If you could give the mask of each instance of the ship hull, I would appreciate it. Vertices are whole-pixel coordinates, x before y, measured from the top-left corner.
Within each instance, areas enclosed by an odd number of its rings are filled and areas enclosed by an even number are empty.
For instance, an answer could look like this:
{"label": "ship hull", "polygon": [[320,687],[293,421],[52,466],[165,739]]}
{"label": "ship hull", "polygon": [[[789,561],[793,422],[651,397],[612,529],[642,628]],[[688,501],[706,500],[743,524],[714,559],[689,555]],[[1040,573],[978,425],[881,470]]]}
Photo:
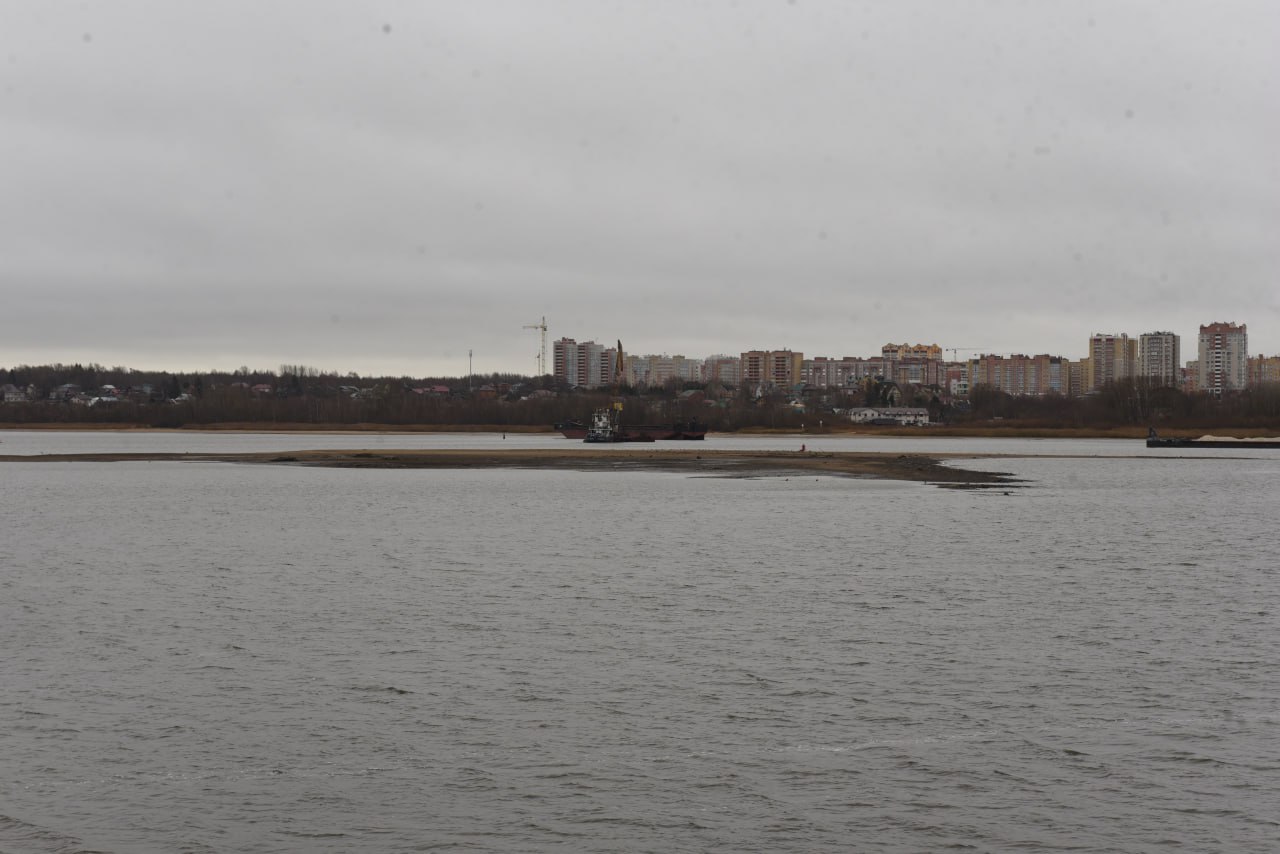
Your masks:
{"label": "ship hull", "polygon": [[628,433],[623,430],[607,436],[587,435],[581,440],[586,443],[611,443],[634,442],[654,442],[655,440],[652,436]]}
{"label": "ship hull", "polygon": [[572,421],[567,422],[561,422],[554,425],[553,429],[561,432],[564,437],[570,439],[581,440],[585,438],[588,432],[588,427],[580,422]]}
{"label": "ship hull", "polygon": [[[623,433],[630,436],[643,437],[628,439],[627,441],[683,440],[688,441],[704,439],[707,432],[706,428],[696,424],[692,425],[675,424],[658,426],[653,425],[624,426],[618,429]],[[558,430],[566,439],[585,440],[588,434],[588,427],[578,422],[563,422],[555,425],[554,429]]]}
{"label": "ship hull", "polygon": [[1145,445],[1149,448],[1221,448],[1244,449],[1280,449],[1280,439],[1270,440],[1189,439],[1169,438],[1148,438]]}

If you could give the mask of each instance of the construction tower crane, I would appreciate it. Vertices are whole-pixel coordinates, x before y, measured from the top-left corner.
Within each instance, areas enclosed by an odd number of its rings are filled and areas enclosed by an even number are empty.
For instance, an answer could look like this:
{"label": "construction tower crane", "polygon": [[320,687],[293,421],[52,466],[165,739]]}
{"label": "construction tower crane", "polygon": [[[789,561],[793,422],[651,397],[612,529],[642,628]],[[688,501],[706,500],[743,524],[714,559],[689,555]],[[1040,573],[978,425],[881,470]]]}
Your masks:
{"label": "construction tower crane", "polygon": [[546,374],[547,348],[547,325],[545,316],[542,316],[539,324],[528,325],[524,325],[522,329],[529,329],[540,330],[541,336],[541,346],[537,358],[538,377]]}

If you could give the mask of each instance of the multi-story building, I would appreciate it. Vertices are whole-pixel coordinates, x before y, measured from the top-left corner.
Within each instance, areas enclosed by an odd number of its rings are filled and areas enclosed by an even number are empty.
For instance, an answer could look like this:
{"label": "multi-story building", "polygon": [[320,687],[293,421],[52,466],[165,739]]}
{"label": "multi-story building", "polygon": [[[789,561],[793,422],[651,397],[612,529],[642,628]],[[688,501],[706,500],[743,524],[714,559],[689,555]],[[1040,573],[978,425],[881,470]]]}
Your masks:
{"label": "multi-story building", "polygon": [[1247,344],[1247,325],[1241,324],[1215,322],[1200,327],[1198,342],[1198,367],[1197,388],[1219,396],[1225,391],[1242,389],[1246,386]]}
{"label": "multi-story building", "polygon": [[1280,384],[1280,356],[1267,357],[1261,355],[1248,359],[1247,372],[1247,383],[1250,387],[1269,384]]}
{"label": "multi-story building", "polygon": [[742,381],[754,386],[771,386],[779,388],[789,388],[802,382],[803,353],[786,350],[777,351],[749,351],[741,354],[741,369]]}
{"label": "multi-story building", "polygon": [[573,386],[577,385],[578,372],[578,353],[577,342],[570,338],[561,338],[553,343],[553,369],[552,373],[555,379]]}
{"label": "multi-story building", "polygon": [[901,385],[909,384],[931,386],[943,386],[946,382],[946,364],[939,359],[910,357],[904,359],[884,360],[884,375],[886,379]]}
{"label": "multi-story building", "polygon": [[866,359],[858,357],[845,357],[838,359],[827,357],[817,357],[802,361],[801,381],[810,386],[821,388],[842,388],[859,384],[863,378],[883,375],[883,361],[879,359]]}
{"label": "multi-story building", "polygon": [[947,383],[946,368],[942,361],[943,351],[938,345],[908,344],[897,344],[889,343],[882,346],[879,371],[875,374],[900,385],[912,384],[916,385],[943,386]]}
{"label": "multi-story building", "polygon": [[616,349],[598,344],[592,341],[579,344],[579,361],[582,380],[580,384],[588,388],[598,388],[613,384],[616,359]]}
{"label": "multi-story building", "polygon": [[1186,362],[1184,367],[1181,372],[1181,389],[1189,393],[1199,391],[1199,363],[1196,359]]}
{"label": "multi-story building", "polygon": [[899,345],[889,343],[882,347],[881,358],[886,361],[919,360],[942,360],[942,350],[937,344],[925,345],[920,344],[914,345],[905,344]]}
{"label": "multi-story building", "polygon": [[716,383],[726,386],[737,386],[741,381],[741,358],[722,354],[708,356],[703,362],[702,380],[706,383]]}
{"label": "multi-story building", "polygon": [[702,379],[702,360],[689,359],[681,355],[649,355],[626,357],[626,373],[628,381],[637,386],[661,386],[673,379],[683,382],[696,382]]}
{"label": "multi-story building", "polygon": [[1072,363],[1070,385],[1071,392],[1070,396],[1083,396],[1089,389],[1089,380],[1092,375],[1091,361],[1089,356]]}
{"label": "multi-story building", "polygon": [[1068,397],[1078,397],[1084,395],[1087,389],[1086,382],[1089,360],[1085,358],[1080,360],[1073,360],[1068,363],[1068,379],[1066,388],[1064,392]]}
{"label": "multi-story building", "polygon": [[1164,386],[1175,386],[1179,385],[1180,361],[1180,337],[1170,332],[1153,332],[1140,335],[1138,345],[1138,364],[1136,376]]}
{"label": "multi-story building", "polygon": [[967,397],[969,392],[969,367],[967,363],[957,362],[946,363],[946,379],[944,387],[951,397]]}
{"label": "multi-story building", "polygon": [[1127,334],[1095,334],[1090,337],[1088,364],[1086,371],[1086,391],[1096,391],[1108,383],[1133,377],[1136,373],[1138,352],[1136,339],[1130,339]]}
{"label": "multi-story building", "polygon": [[569,338],[563,338],[553,343],[553,374],[555,378],[573,387],[597,388],[611,385],[615,378],[616,349],[600,345],[593,341],[579,342]]}
{"label": "multi-story building", "polygon": [[1070,360],[1061,357],[1044,354],[1033,356],[1016,354],[1007,357],[998,355],[983,355],[969,361],[968,376],[970,389],[979,385],[989,386],[1012,395],[1042,395],[1050,393],[1068,394],[1070,382]]}

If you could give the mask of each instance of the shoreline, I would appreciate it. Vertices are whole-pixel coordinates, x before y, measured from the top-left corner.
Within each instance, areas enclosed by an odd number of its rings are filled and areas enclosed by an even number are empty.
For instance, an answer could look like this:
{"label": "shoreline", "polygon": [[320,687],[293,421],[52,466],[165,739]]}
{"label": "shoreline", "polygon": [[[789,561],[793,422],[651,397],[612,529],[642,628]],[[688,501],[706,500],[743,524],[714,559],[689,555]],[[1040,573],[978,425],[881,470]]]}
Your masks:
{"label": "shoreline", "polygon": [[0,456],[0,462],[216,462],[377,469],[552,469],[578,471],[662,471],[692,476],[745,477],[815,475],[924,482],[954,488],[1012,487],[1018,482],[1008,473],[975,471],[942,464],[947,460],[974,459],[974,454],[903,454],[888,452],[733,451],[694,449],[665,450],[581,449],[546,450],[320,450],[236,453],[118,453],[50,454],[34,456]]}
{"label": "shoreline", "polygon": [[[179,427],[154,427],[140,424],[97,422],[50,422],[28,423],[0,422],[0,437],[7,431],[166,433],[226,433],[368,435],[490,434],[503,433],[515,435],[551,435],[559,432],[547,425],[438,425],[434,424],[394,425],[370,423],[342,424],[313,424],[294,422],[234,422],[186,425]],[[980,425],[932,425],[924,427],[869,427],[851,424],[849,429],[793,430],[758,428],[713,432],[710,436],[784,437],[810,440],[827,437],[874,438],[1098,439],[1146,440],[1147,427],[1052,428]],[[1162,438],[1197,438],[1207,433],[1243,438],[1271,437],[1279,432],[1274,428],[1220,426],[1209,428],[1168,428],[1159,430]]]}

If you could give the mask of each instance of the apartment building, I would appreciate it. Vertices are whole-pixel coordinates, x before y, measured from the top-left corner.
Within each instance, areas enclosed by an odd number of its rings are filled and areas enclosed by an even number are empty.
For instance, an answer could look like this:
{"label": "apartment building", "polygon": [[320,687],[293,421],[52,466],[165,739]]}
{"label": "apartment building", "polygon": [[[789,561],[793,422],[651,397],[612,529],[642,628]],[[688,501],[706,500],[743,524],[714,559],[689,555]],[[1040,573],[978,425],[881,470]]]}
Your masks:
{"label": "apartment building", "polygon": [[1252,387],[1269,384],[1280,384],[1280,356],[1267,357],[1260,355],[1248,359],[1247,370],[1247,384]]}
{"label": "apartment building", "polygon": [[914,345],[904,344],[899,345],[890,343],[882,346],[881,358],[887,362],[892,361],[921,360],[932,360],[937,361],[942,359],[942,349],[936,344],[926,345],[918,344]]}
{"label": "apartment building", "polygon": [[1071,362],[1066,358],[1044,354],[1033,356],[1016,354],[1007,357],[999,355],[983,355],[968,361],[969,388],[980,385],[992,387],[1012,395],[1042,395],[1052,393],[1069,394]]}
{"label": "apartment building", "polygon": [[802,382],[803,354],[789,350],[767,351],[747,351],[740,355],[742,381],[753,386],[771,386],[779,388],[789,388]]}
{"label": "apartment building", "polygon": [[1180,388],[1184,391],[1188,393],[1199,391],[1199,363],[1196,359],[1186,362],[1181,372],[1181,383]]}
{"label": "apartment building", "polygon": [[1138,363],[1136,376],[1164,386],[1179,386],[1180,362],[1180,337],[1172,332],[1153,332],[1140,335],[1138,343]]}
{"label": "apartment building", "polygon": [[1245,324],[1214,322],[1200,327],[1198,341],[1198,366],[1197,389],[1219,395],[1226,391],[1243,389],[1246,385],[1248,356],[1247,347],[1247,328]]}
{"label": "apartment building", "polygon": [[859,384],[865,378],[883,375],[883,361],[879,359],[867,359],[859,357],[845,357],[838,359],[827,357],[816,357],[802,361],[801,381],[807,385],[819,388],[842,388]]}
{"label": "apartment building", "polygon": [[737,386],[741,381],[741,357],[722,354],[717,354],[708,357],[703,361],[702,378],[705,383],[716,383],[726,386]]}
{"label": "apartment building", "polygon": [[616,348],[602,346],[593,341],[578,342],[570,338],[561,338],[553,343],[553,377],[573,387],[598,388],[613,384],[615,377]]}
{"label": "apartment building", "polygon": [[636,386],[661,386],[673,379],[682,382],[696,382],[702,380],[703,370],[703,360],[685,358],[683,355],[649,355],[626,357],[626,380]]}
{"label": "apartment building", "polygon": [[1097,391],[1108,383],[1133,377],[1137,371],[1138,353],[1138,340],[1129,338],[1127,334],[1095,334],[1089,338],[1089,353],[1086,374],[1086,391]]}
{"label": "apartment building", "polygon": [[883,374],[886,379],[901,385],[910,384],[930,386],[945,386],[947,379],[947,365],[939,359],[910,357],[904,359],[888,360],[884,362]]}

